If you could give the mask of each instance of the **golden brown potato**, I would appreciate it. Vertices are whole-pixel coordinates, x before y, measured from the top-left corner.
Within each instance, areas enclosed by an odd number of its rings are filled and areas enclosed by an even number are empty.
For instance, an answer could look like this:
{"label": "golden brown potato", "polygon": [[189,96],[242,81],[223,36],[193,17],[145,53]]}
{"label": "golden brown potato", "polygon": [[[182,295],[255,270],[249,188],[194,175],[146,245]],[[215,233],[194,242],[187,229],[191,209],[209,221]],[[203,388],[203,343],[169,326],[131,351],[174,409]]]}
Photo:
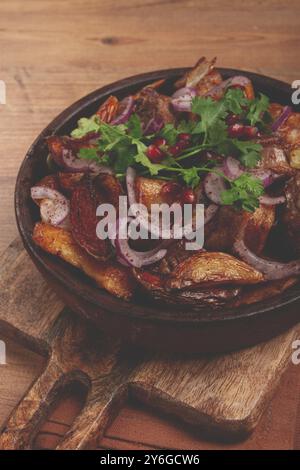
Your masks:
{"label": "golden brown potato", "polygon": [[205,285],[211,286],[212,285],[216,286],[222,284],[255,284],[263,280],[263,275],[259,272],[247,264],[230,255],[219,252],[198,252],[178,265],[174,270],[170,278],[166,282],[166,287],[172,289],[179,289],[196,288]]}
{"label": "golden brown potato", "polygon": [[249,249],[257,254],[260,254],[264,248],[267,238],[272,227],[275,221],[275,206],[271,206],[261,205],[251,216],[247,224],[247,228],[245,230],[245,241],[246,245]]}
{"label": "golden brown potato", "polygon": [[165,304],[170,305],[174,308],[182,308],[182,306],[187,306],[193,310],[200,310],[207,306],[215,308],[225,305],[230,302],[238,296],[241,290],[241,287],[205,287],[201,289],[193,290],[183,290],[171,291],[164,288],[165,279],[160,275],[139,269],[134,269],[133,272],[137,281],[143,289],[143,290],[150,298]]}
{"label": "golden brown potato", "polygon": [[[196,63],[194,67],[186,73],[183,77],[176,81],[175,86],[177,88],[185,87],[186,86],[191,87],[195,87],[209,74],[214,71],[214,65],[215,67],[216,57],[210,61],[207,60],[206,57],[201,57]],[[218,78],[215,84],[221,83],[222,78],[218,72]]]}
{"label": "golden brown potato", "polygon": [[285,143],[293,146],[297,145],[300,146],[300,113],[295,113],[294,111],[289,117],[284,124],[280,127],[278,131],[280,135]]}
{"label": "golden brown potato", "polygon": [[294,170],[290,166],[287,159],[287,155],[285,151],[279,146],[274,145],[270,145],[265,147],[262,152],[261,157],[261,161],[259,166],[266,170],[270,170],[280,175],[287,177],[294,175]]}
{"label": "golden brown potato", "polygon": [[136,199],[138,203],[144,204],[147,208],[150,213],[152,203],[153,204],[170,203],[169,197],[162,191],[163,186],[166,184],[164,180],[153,179],[141,177],[137,177],[135,181],[135,187]]}
{"label": "golden brown potato", "polygon": [[255,303],[280,294],[287,289],[291,287],[298,281],[296,277],[284,280],[278,280],[270,282],[260,285],[247,288],[240,294],[238,298],[234,300],[231,304],[234,308],[242,305],[247,305]]}
{"label": "golden brown potato", "polygon": [[100,287],[105,289],[113,295],[126,299],[130,299],[134,292],[136,283],[129,269],[112,261],[101,262],[93,258],[77,245],[71,234],[63,229],[42,223],[37,223],[34,228],[33,239],[37,245],[47,252],[52,254],[58,256],[75,267],[80,269],[93,279]]}

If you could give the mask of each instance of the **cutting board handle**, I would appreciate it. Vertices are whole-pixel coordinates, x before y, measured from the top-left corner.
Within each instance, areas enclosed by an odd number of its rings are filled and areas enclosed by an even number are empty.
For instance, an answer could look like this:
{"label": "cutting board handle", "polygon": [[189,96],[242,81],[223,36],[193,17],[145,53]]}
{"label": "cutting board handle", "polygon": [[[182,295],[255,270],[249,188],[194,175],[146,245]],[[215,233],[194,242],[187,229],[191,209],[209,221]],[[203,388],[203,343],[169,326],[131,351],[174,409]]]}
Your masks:
{"label": "cutting board handle", "polygon": [[46,352],[49,346],[46,340],[47,333],[58,317],[64,306],[44,280],[33,264],[24,249],[20,239],[16,239],[0,257],[0,323],[1,333],[20,338],[31,347],[41,352]]}

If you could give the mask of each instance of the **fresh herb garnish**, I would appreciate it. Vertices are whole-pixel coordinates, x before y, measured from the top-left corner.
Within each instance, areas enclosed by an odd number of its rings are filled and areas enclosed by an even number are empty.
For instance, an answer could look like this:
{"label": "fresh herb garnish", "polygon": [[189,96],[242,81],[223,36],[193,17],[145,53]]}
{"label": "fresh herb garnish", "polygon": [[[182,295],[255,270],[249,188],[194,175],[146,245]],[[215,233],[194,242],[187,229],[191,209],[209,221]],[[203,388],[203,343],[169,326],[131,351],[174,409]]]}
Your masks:
{"label": "fresh herb garnish", "polygon": [[[95,160],[111,167],[119,177],[124,177],[128,166],[134,166],[140,174],[167,180],[180,179],[188,186],[195,189],[200,183],[203,176],[211,171],[217,171],[211,167],[215,162],[201,162],[201,151],[206,150],[211,150],[224,157],[231,155],[239,159],[242,165],[247,168],[253,168],[259,163],[262,147],[253,140],[239,140],[228,135],[226,117],[231,113],[239,116],[242,121],[249,125],[265,126],[267,121],[269,101],[267,97],[261,94],[253,100],[248,100],[241,89],[228,89],[223,98],[218,101],[203,97],[195,97],[192,102],[192,112],[195,117],[187,121],[182,121],[176,126],[170,123],[165,125],[157,135],[144,136],[140,119],[137,114],[132,114],[130,118],[125,124],[113,125],[100,121],[99,117],[83,118],[78,122],[78,128],[71,133],[73,137],[81,137],[90,132],[97,132],[100,136],[94,148],[81,148],[78,155],[82,158]],[[230,187],[222,195],[223,204],[233,205],[252,212],[259,205],[258,198],[263,192],[263,187],[260,181],[244,172],[240,177],[232,181],[227,181]],[[157,136],[165,139],[167,143],[162,150],[166,157],[159,163],[153,163],[147,155],[147,148]],[[192,137],[189,144],[175,159],[168,151],[168,146],[173,146],[177,141],[180,133],[187,133]]]}
{"label": "fresh herb garnish", "polygon": [[252,212],[259,206],[259,197],[263,194],[264,190],[262,182],[258,179],[247,173],[244,173],[234,180],[230,182],[230,188],[226,190],[221,194],[222,202],[225,205],[233,205],[240,209]]}

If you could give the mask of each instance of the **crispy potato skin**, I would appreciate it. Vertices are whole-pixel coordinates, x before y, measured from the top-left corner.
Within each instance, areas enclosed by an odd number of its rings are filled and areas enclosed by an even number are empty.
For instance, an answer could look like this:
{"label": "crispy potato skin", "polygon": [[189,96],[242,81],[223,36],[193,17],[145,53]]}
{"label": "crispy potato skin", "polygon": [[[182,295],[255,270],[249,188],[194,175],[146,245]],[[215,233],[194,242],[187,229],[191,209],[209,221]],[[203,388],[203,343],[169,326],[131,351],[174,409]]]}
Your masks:
{"label": "crispy potato skin", "polygon": [[262,301],[268,298],[273,297],[282,293],[286,290],[291,287],[297,282],[297,278],[289,278],[291,279],[281,280],[270,282],[260,285],[247,288],[240,294],[238,298],[234,300],[231,304],[232,307],[238,307],[242,305],[249,305],[258,302]]}
{"label": "crispy potato skin", "polygon": [[194,290],[182,290],[172,291],[164,289],[164,278],[156,274],[141,270],[142,269],[134,269],[133,273],[137,281],[141,286],[146,294],[151,298],[161,303],[171,305],[175,308],[182,308],[182,306],[187,306],[193,310],[200,310],[207,306],[215,308],[225,305],[237,297],[241,290],[239,287],[219,287],[205,288]]}
{"label": "crispy potato skin", "polygon": [[82,249],[76,243],[70,232],[63,229],[42,223],[36,223],[33,233],[33,239],[35,243],[48,253],[58,256],[75,267],[80,269],[95,281],[100,287],[105,289],[112,294],[116,296],[127,300],[131,298],[135,289],[135,281],[129,269],[112,261],[104,262],[99,261],[90,256]]}
{"label": "crispy potato skin", "polygon": [[154,204],[170,203],[168,197],[163,193],[162,188],[166,184],[164,180],[153,179],[141,177],[137,177],[135,183],[135,190],[136,198],[137,202],[145,205],[150,212],[151,208],[151,205]]}
{"label": "crispy potato skin", "polygon": [[251,216],[247,224],[247,227],[245,231],[245,241],[246,245],[249,249],[259,255],[263,250],[265,246],[269,233],[275,221],[275,206],[260,205]]}
{"label": "crispy potato skin", "polygon": [[285,142],[285,143],[290,145],[299,147],[300,145],[300,113],[295,113],[294,111],[289,117],[284,124],[284,125],[279,128],[279,133],[282,138]]}
{"label": "crispy potato skin", "polygon": [[166,282],[166,287],[170,289],[179,289],[196,288],[200,286],[211,285],[229,284],[230,283],[239,285],[248,284],[255,284],[263,280],[263,275],[259,272],[251,267],[247,264],[230,255],[219,252],[198,252],[178,265],[173,272],[171,277]]}
{"label": "crispy potato skin", "polygon": [[295,172],[293,168],[291,168],[289,164],[287,159],[286,152],[280,146],[276,145],[271,145],[265,147],[262,152],[262,158],[259,166],[265,169],[268,169],[278,174],[283,176],[288,177],[292,176]]}

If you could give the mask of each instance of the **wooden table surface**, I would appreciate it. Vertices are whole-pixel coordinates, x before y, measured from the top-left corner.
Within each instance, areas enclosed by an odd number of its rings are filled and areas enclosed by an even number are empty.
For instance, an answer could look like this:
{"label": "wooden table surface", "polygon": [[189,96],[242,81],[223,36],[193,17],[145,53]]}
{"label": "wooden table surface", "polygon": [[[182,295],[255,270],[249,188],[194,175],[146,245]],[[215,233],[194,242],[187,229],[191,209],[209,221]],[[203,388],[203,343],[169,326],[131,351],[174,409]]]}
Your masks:
{"label": "wooden table surface", "polygon": [[[298,59],[300,47],[300,2],[296,0],[250,0],[243,2],[236,0],[117,0],[8,0],[0,0],[0,79],[5,81],[7,89],[7,105],[0,105],[1,164],[0,169],[0,250],[4,249],[17,234],[13,208],[13,189],[18,168],[29,145],[46,124],[68,105],[96,88],[127,76],[156,69],[192,65],[200,55],[217,56],[219,66],[240,68],[266,74],[289,82],[300,77],[300,63]],[[105,438],[98,446],[107,448],[209,448],[220,446],[206,442],[189,430],[146,409],[133,404],[124,409],[108,431]],[[248,441],[233,447],[250,448],[293,448],[294,434],[296,400],[292,392],[297,386],[298,374],[295,366],[290,368],[259,429]],[[8,363],[0,373],[6,377],[0,384],[0,425],[44,366],[44,359],[8,341]],[[64,407],[60,405],[39,436],[37,447],[51,447],[67,427],[78,406],[78,399],[68,397]]]}

